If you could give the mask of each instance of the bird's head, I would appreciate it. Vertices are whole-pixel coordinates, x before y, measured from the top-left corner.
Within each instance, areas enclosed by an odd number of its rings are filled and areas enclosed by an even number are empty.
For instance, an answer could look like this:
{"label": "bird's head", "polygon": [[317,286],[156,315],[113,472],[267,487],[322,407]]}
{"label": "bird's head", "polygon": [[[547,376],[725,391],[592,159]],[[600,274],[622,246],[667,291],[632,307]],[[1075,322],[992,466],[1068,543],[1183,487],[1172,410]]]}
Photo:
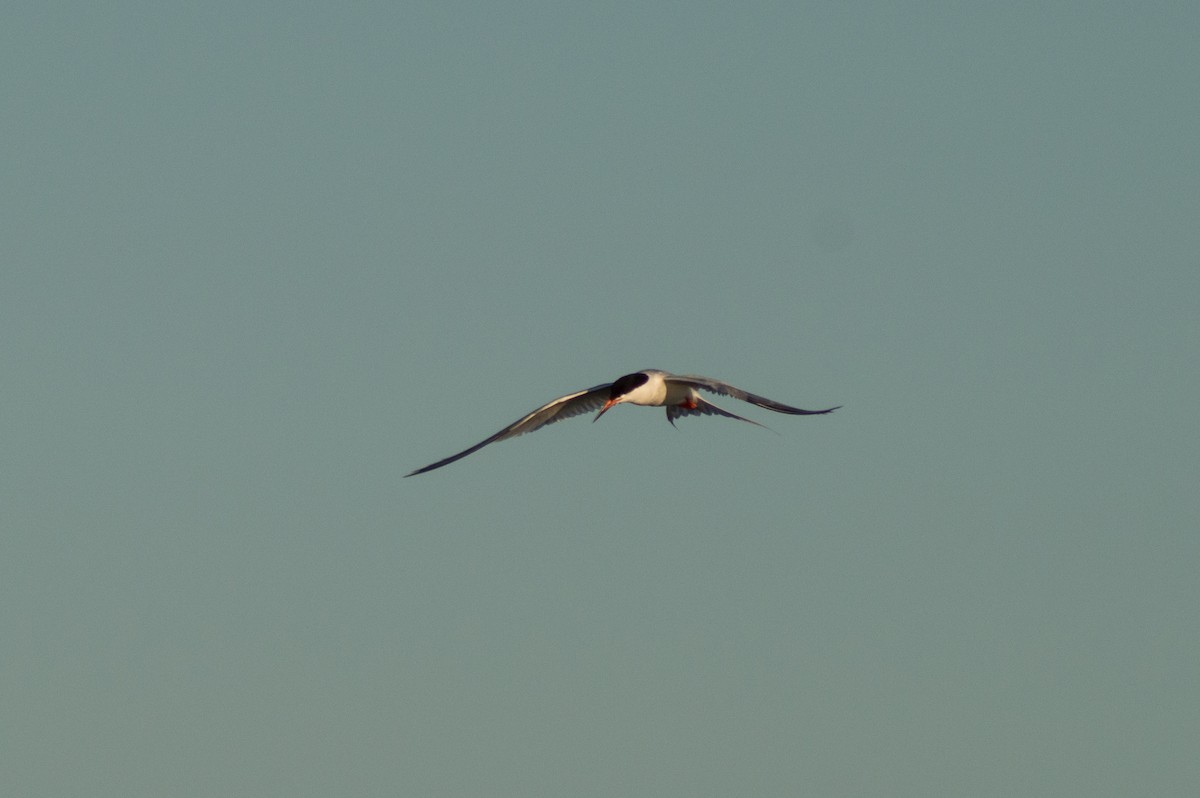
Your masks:
{"label": "bird's head", "polygon": [[643,385],[649,380],[649,376],[642,372],[624,375],[611,384],[608,399],[594,418],[593,423],[612,407],[628,400],[629,394],[637,388]]}

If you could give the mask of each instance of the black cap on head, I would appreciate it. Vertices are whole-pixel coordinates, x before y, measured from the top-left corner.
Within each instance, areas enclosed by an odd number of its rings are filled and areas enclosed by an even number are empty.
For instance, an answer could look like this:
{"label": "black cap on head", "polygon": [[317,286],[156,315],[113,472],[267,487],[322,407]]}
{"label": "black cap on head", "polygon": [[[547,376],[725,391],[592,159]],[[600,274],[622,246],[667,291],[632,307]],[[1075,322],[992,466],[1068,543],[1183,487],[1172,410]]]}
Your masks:
{"label": "black cap on head", "polygon": [[649,376],[642,372],[638,372],[631,374],[625,375],[617,379],[610,387],[610,399],[615,399],[628,393],[644,384],[649,380]]}

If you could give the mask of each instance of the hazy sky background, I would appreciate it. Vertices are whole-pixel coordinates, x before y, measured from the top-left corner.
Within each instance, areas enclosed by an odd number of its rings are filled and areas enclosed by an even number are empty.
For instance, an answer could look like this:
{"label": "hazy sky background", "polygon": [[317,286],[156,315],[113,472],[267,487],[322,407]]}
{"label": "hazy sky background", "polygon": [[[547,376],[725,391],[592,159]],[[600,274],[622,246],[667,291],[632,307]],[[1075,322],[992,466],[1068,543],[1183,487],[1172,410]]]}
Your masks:
{"label": "hazy sky background", "polygon": [[[1192,796],[1200,794],[1200,311],[1200,8],[1194,3],[112,3],[10,3],[0,15],[0,368],[0,782],[11,796]],[[473,444],[550,398],[646,367],[707,374],[800,407],[845,406],[832,416],[796,419],[726,402],[779,434],[723,419],[684,419],[674,432],[658,410],[619,407],[594,426],[584,418],[488,448],[443,470],[405,480],[403,474]]]}

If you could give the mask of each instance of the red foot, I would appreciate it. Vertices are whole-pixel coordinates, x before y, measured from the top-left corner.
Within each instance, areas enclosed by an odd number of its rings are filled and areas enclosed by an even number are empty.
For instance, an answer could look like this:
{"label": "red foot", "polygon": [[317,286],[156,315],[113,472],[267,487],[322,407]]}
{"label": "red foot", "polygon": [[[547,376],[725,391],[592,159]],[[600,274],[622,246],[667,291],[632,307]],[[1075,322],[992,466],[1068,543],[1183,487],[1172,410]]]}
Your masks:
{"label": "red foot", "polygon": [[689,399],[681,403],[677,406],[690,410],[695,410],[698,406],[697,402],[693,399],[689,398]]}

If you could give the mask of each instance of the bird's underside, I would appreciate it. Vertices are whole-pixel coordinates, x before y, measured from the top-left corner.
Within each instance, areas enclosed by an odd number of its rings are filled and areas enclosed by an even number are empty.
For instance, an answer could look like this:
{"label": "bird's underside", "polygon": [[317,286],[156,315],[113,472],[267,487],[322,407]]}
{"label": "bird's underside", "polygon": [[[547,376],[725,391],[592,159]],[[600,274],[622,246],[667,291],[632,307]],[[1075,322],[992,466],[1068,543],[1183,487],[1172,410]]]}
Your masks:
{"label": "bird's underside", "polygon": [[675,427],[675,419],[691,416],[700,416],[707,415],[722,416],[746,422],[760,427],[767,428],[763,424],[743,417],[723,409],[705,400],[701,397],[697,396],[687,401],[666,406],[666,419]]}

